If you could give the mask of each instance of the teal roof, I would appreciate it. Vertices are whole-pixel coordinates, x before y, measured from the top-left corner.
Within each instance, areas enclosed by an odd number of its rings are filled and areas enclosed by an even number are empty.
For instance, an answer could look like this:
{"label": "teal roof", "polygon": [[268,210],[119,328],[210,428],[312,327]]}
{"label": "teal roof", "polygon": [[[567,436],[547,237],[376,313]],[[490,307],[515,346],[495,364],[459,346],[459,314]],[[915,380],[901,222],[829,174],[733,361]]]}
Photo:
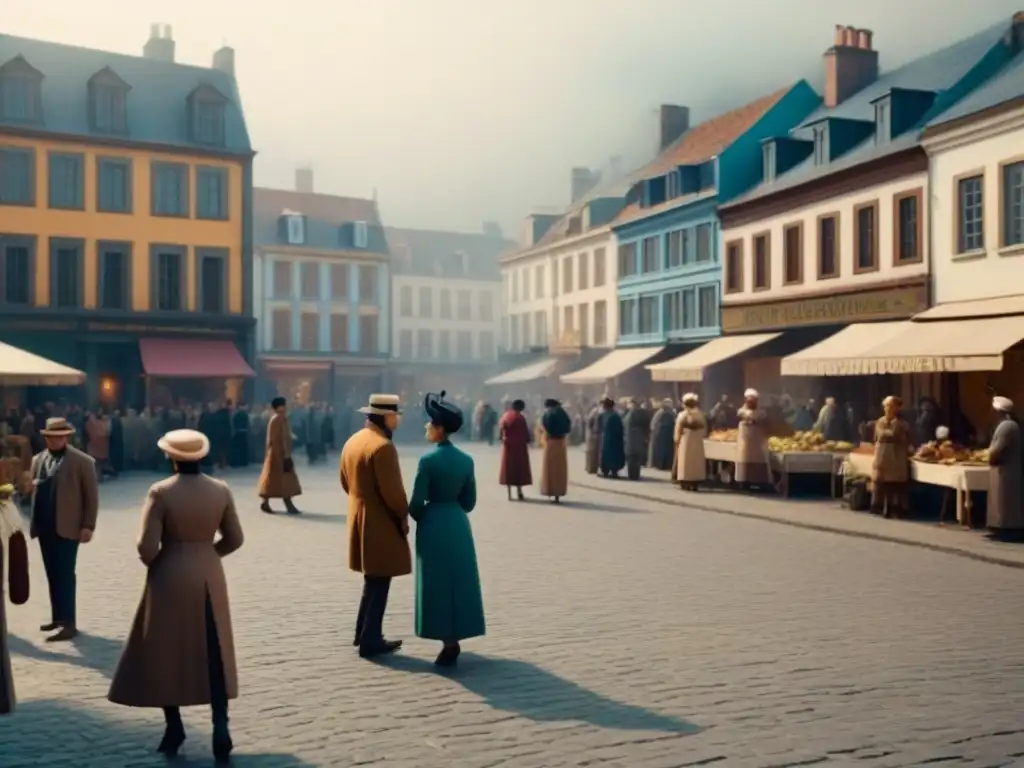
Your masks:
{"label": "teal roof", "polygon": [[992,79],[953,107],[929,123],[926,127],[930,128],[952,121],[962,119],[998,106],[1024,98],[1024,53],[1019,53]]}
{"label": "teal roof", "polygon": [[[30,126],[33,132],[111,139],[109,135],[90,131],[88,103],[88,82],[93,75],[107,67],[132,88],[127,97],[128,134],[113,137],[128,142],[169,145],[175,148],[222,152],[232,154],[250,154],[252,149],[235,77],[220,70],[0,34],[0,67],[19,56],[42,74],[42,104],[43,124]],[[190,94],[202,85],[213,88],[226,99],[223,148],[190,142],[186,102]]]}

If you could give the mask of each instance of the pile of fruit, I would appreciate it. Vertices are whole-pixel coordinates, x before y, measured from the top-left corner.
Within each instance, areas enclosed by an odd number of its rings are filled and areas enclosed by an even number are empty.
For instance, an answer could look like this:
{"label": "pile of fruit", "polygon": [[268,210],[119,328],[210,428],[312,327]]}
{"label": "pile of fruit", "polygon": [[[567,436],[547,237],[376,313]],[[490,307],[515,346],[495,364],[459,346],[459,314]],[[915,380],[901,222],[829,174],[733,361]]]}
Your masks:
{"label": "pile of fruit", "polygon": [[709,440],[719,442],[736,442],[738,439],[738,429],[729,429],[727,430],[723,430],[711,432],[708,437]]}
{"label": "pile of fruit", "polygon": [[987,449],[973,450],[945,439],[945,441],[933,441],[926,443],[919,448],[913,458],[918,461],[948,465],[960,464],[975,465],[988,465],[989,453]]}
{"label": "pile of fruit", "polygon": [[843,441],[826,441],[822,434],[814,431],[799,431],[788,437],[775,437],[769,438],[769,450],[776,453],[812,452],[833,453],[843,453],[852,451],[855,446],[851,443]]}

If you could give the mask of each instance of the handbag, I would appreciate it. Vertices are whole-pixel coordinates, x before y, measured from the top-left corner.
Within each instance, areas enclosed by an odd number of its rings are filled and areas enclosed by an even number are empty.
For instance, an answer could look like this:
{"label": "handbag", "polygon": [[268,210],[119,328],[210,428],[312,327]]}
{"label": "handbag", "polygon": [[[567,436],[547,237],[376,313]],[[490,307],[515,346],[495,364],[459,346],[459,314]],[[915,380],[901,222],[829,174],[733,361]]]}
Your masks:
{"label": "handbag", "polygon": [[22,531],[16,531],[9,536],[8,543],[8,575],[9,593],[11,601],[14,605],[22,605],[28,602],[30,591],[28,548],[26,538]]}

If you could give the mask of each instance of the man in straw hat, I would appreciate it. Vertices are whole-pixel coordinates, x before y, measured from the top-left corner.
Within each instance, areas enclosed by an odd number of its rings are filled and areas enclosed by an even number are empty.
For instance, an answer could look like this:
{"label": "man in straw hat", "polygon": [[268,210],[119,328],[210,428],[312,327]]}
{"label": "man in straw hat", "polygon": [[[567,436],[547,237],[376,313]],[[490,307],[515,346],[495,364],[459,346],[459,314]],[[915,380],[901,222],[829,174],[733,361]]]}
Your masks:
{"label": "man in straw hat", "polygon": [[1013,415],[1013,402],[1006,397],[994,396],[992,404],[998,420],[988,452],[990,467],[986,525],[994,537],[1011,540],[1024,539],[1024,499],[1021,494],[1024,483],[1024,450],[1022,446],[1021,429]]}
{"label": "man in straw hat", "polygon": [[402,642],[385,640],[382,626],[392,578],[410,574],[412,570],[411,555],[408,542],[409,512],[397,451],[391,439],[400,422],[399,397],[389,394],[371,394],[368,405],[358,410],[366,416],[366,426],[347,440],[341,452],[340,473],[342,487],[349,497],[348,508],[349,568],[364,575],[364,585],[357,616],[354,641],[361,657],[368,658],[392,653],[400,648]]}
{"label": "man in straw hat", "polygon": [[882,514],[886,517],[900,517],[909,511],[909,489],[912,434],[910,424],[901,417],[902,401],[898,396],[890,395],[883,400],[883,416],[875,422],[874,432],[875,446],[872,474],[873,487],[871,511],[876,514]]}
{"label": "man in straw hat", "polygon": [[33,457],[30,473],[32,480],[31,519],[30,536],[38,539],[48,583],[51,607],[51,621],[39,628],[44,632],[59,631],[47,638],[48,642],[68,641],[77,636],[76,595],[76,568],[79,545],[91,541],[96,526],[98,511],[98,486],[95,461],[89,456],[68,444],[75,430],[64,418],[49,418],[40,433],[46,442],[46,449]]}
{"label": "man in straw hat", "polygon": [[301,495],[302,491],[295,469],[292,453],[292,433],[286,410],[286,400],[282,397],[276,397],[270,402],[274,413],[267,424],[266,451],[263,467],[258,484],[258,494],[262,500],[260,508],[263,512],[270,514],[274,513],[269,500],[274,497],[283,499],[288,514],[296,515],[301,514],[292,501],[295,496]]}

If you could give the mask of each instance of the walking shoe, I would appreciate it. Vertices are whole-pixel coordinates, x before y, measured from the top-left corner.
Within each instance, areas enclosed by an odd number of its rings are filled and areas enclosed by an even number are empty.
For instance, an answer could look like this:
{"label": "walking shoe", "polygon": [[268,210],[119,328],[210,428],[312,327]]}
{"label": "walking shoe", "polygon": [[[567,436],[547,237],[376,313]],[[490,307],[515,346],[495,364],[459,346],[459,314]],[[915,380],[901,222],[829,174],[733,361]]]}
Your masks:
{"label": "walking shoe", "polygon": [[72,640],[78,636],[78,632],[76,628],[72,626],[63,626],[56,634],[46,638],[46,642],[50,643],[57,642],[64,642]]}
{"label": "walking shoe", "polygon": [[381,643],[367,646],[360,646],[359,650],[359,654],[361,658],[367,659],[394,653],[402,647],[402,640],[383,640]]}

